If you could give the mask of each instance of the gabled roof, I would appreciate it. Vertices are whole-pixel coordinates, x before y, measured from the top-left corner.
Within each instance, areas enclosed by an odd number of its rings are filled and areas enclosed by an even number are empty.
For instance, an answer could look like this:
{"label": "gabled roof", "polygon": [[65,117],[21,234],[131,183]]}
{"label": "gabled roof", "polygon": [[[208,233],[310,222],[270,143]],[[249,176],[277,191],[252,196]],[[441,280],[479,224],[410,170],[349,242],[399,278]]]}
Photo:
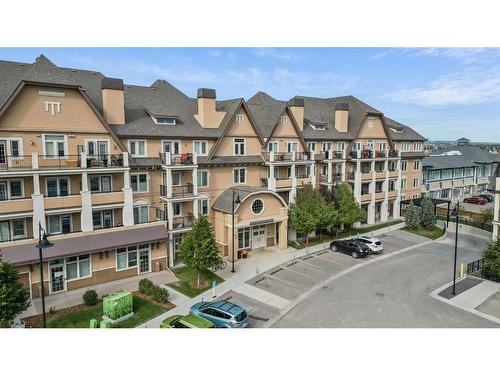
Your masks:
{"label": "gabled roof", "polygon": [[[248,186],[244,185],[245,186],[233,187],[229,188],[222,192],[212,205],[212,209],[213,209],[227,213],[232,213],[232,203],[233,191],[234,189],[234,194],[239,196],[241,203],[248,197],[258,193],[262,193],[271,194],[275,196],[280,200],[284,207],[288,207],[280,195],[265,188],[259,187]],[[242,203],[237,204],[235,202],[235,213],[241,204]]]}
{"label": "gabled roof", "polygon": [[441,150],[431,155],[442,155],[449,152],[459,153],[467,159],[473,162],[478,162],[489,163],[493,162],[498,155],[482,149],[480,146],[470,145],[466,145],[462,146],[454,145]]}

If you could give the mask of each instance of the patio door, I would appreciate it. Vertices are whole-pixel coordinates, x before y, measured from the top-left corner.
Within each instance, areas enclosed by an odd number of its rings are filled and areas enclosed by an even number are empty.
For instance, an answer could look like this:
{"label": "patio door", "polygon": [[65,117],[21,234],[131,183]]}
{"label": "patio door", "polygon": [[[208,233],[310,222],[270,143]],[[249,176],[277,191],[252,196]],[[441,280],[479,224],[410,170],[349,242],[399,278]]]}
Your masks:
{"label": "patio door", "polygon": [[7,188],[7,182],[3,182],[5,181],[1,182],[0,183],[0,201],[4,201],[8,199]]}
{"label": "patio door", "polygon": [[49,267],[50,281],[50,290],[51,294],[61,292],[65,290],[64,264],[64,260],[57,260],[51,262]]}
{"label": "patio door", "polygon": [[267,226],[263,225],[261,226],[253,227],[252,230],[252,249],[254,249],[261,248],[266,246],[266,227]]}
{"label": "patio door", "polygon": [[140,250],[139,253],[139,274],[146,273],[150,272],[150,249],[145,249],[147,250]]}
{"label": "patio door", "polygon": [[7,169],[7,145],[6,141],[4,141],[0,140],[0,170],[5,169]]}

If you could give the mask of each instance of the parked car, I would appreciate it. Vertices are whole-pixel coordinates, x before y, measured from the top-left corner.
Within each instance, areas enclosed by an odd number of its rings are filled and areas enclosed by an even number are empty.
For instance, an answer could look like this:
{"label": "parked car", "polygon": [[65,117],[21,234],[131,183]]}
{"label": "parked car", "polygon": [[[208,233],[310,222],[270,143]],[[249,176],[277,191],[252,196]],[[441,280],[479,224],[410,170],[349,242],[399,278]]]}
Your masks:
{"label": "parked car", "polygon": [[161,323],[161,328],[215,328],[214,323],[201,317],[190,314],[185,316],[179,315],[174,315],[167,318]]}
{"label": "parked car", "polygon": [[382,242],[378,238],[365,236],[360,236],[362,237],[357,237],[356,240],[365,244],[369,247],[372,253],[374,253],[379,254],[383,252],[383,246]]}
{"label": "parked car", "polygon": [[464,199],[463,202],[468,203],[483,205],[487,204],[486,203],[486,199],[482,197],[478,196],[473,196],[475,197],[469,197]]}
{"label": "parked car", "polygon": [[494,201],[494,197],[490,194],[479,194],[478,197],[482,197],[482,198],[486,199],[487,202],[491,202]]}
{"label": "parked car", "polygon": [[220,328],[244,328],[248,327],[248,312],[242,307],[226,300],[220,300],[213,302],[200,302],[192,306],[190,312],[192,314],[201,317],[210,321]]}
{"label": "parked car", "polygon": [[351,255],[354,259],[372,254],[370,248],[365,244],[359,241],[354,240],[338,240],[330,242],[330,248],[333,252],[338,251]]}

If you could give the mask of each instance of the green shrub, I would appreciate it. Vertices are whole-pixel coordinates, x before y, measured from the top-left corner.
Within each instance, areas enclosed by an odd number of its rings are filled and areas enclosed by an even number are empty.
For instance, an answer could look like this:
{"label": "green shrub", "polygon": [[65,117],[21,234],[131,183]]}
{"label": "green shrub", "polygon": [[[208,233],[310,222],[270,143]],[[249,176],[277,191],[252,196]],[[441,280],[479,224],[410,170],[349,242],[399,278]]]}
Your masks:
{"label": "green shrub", "polygon": [[151,295],[153,298],[153,300],[159,303],[167,303],[169,295],[167,290],[156,285],[152,285],[154,286],[151,289]]}
{"label": "green shrub", "polygon": [[95,290],[91,289],[92,290],[87,290],[83,295],[83,300],[85,305],[89,306],[93,306],[97,304],[99,301],[97,292]]}
{"label": "green shrub", "polygon": [[405,223],[408,228],[413,229],[414,229],[419,225],[420,221],[420,209],[413,204],[413,202],[410,202],[406,209],[405,216]]}
{"label": "green shrub", "polygon": [[434,211],[434,206],[430,197],[427,196],[422,199],[421,203],[420,222],[421,226],[428,230],[432,229],[436,224],[437,220]]}
{"label": "green shrub", "polygon": [[147,295],[151,295],[152,289],[154,287],[154,283],[150,280],[146,278],[139,280],[139,291],[144,294]]}
{"label": "green shrub", "polygon": [[111,328],[111,323],[107,321],[103,320],[100,323],[100,327],[98,328]]}
{"label": "green shrub", "polygon": [[90,322],[90,328],[98,328],[98,323],[96,319],[91,319]]}
{"label": "green shrub", "polygon": [[495,281],[500,280],[500,236],[498,238],[490,242],[485,250],[483,251],[484,263],[483,269],[484,275],[487,278]]}

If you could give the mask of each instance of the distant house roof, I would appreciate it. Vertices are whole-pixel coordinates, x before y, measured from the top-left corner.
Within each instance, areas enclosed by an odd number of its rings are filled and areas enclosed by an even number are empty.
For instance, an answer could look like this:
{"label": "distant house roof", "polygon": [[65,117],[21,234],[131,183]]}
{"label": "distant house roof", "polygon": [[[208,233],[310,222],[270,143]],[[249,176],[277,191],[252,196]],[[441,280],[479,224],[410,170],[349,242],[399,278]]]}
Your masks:
{"label": "distant house roof", "polygon": [[443,156],[431,155],[423,159],[423,166],[432,169],[444,169],[466,167],[473,167],[477,165],[472,161],[466,157],[461,155],[449,155]]}
{"label": "distant house roof", "polygon": [[430,156],[439,155],[444,155],[450,153],[463,156],[467,159],[474,162],[483,163],[489,163],[493,162],[498,155],[490,152],[486,150],[481,149],[481,147],[476,145],[453,145],[446,148],[430,155]]}

